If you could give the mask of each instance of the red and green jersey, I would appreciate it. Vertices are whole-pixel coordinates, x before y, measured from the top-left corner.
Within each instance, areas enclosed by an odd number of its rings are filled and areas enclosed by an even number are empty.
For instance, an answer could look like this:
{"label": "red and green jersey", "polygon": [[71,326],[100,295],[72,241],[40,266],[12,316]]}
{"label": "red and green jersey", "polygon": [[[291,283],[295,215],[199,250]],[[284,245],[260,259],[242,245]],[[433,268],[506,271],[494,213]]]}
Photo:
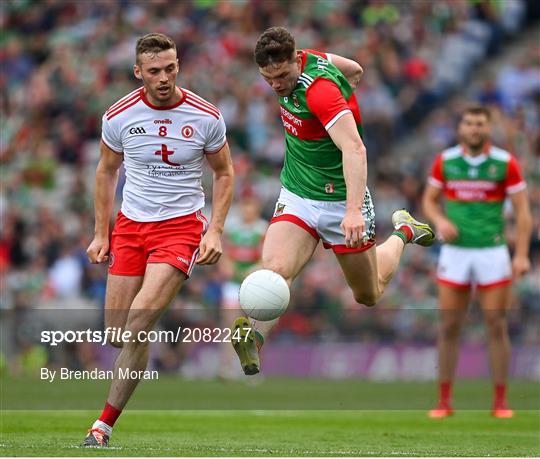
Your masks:
{"label": "red and green jersey", "polygon": [[225,240],[226,252],[230,258],[233,264],[233,269],[232,280],[240,283],[247,276],[254,266],[260,259],[263,239],[268,225],[266,221],[259,219],[253,222],[247,223],[240,219],[233,218],[229,218],[225,230]]}
{"label": "red and green jersey", "polygon": [[526,186],[517,160],[508,152],[493,146],[489,145],[484,153],[475,157],[467,155],[461,145],[456,145],[439,154],[434,162],[429,180],[430,184],[443,190],[446,201],[445,205],[447,217],[457,226],[460,235],[451,245],[473,248],[491,247],[505,244],[503,206],[507,195],[523,190]]}
{"label": "red and green jersey", "polygon": [[360,111],[352,88],[344,76],[327,58],[326,54],[308,50],[300,51],[302,59],[302,71],[294,91],[288,97],[279,97],[281,117],[285,130],[286,149],[284,165],[280,179],[286,189],[301,197],[325,201],[339,201],[346,200],[346,189],[343,171],[342,154],[330,137],[327,131],[343,116],[350,113],[354,116],[360,136],[362,132]]}

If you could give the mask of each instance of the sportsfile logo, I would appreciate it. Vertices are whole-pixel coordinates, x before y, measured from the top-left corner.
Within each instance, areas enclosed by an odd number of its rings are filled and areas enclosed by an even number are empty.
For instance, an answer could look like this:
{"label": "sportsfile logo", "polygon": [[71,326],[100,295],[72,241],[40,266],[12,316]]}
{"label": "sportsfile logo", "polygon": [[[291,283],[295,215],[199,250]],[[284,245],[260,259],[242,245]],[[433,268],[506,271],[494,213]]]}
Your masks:
{"label": "sportsfile logo", "polygon": [[209,343],[234,342],[247,341],[252,331],[251,327],[244,327],[242,331],[238,328],[233,331],[229,328],[210,327],[198,328],[179,327],[175,330],[142,330],[134,332],[117,327],[107,327],[103,330],[42,330],[40,338],[41,343],[54,347],[66,343],[94,343],[104,346],[109,343],[133,343],[137,342],[146,343],[168,343],[189,342],[196,343],[200,342]]}

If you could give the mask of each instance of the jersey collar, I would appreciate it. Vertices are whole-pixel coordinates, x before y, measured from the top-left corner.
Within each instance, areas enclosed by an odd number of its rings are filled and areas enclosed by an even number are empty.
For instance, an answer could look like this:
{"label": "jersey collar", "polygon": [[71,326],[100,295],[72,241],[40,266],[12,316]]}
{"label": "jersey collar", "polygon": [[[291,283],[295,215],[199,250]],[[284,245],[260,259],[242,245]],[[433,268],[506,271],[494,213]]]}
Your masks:
{"label": "jersey collar", "polygon": [[140,91],[141,97],[141,98],[146,105],[151,108],[155,110],[168,110],[173,109],[181,105],[185,100],[186,96],[186,92],[177,87],[181,92],[182,96],[178,102],[172,105],[168,106],[157,106],[151,103],[147,98],[143,86]]}
{"label": "jersey collar", "polygon": [[477,166],[484,162],[488,158],[491,147],[491,143],[486,141],[483,151],[480,155],[476,156],[471,156],[468,151],[469,151],[468,147],[464,144],[460,144],[461,148],[461,153],[463,158],[469,165],[473,166]]}
{"label": "jersey collar", "polygon": [[298,49],[297,54],[301,56],[301,73],[304,71],[307,59],[307,53],[303,50],[299,50]]}
{"label": "jersey collar", "polygon": [[307,57],[307,52],[306,52],[303,50],[297,50],[297,55],[301,56],[301,68],[299,77],[296,84],[295,89],[299,86],[300,82],[300,78],[302,75],[304,71],[306,65]]}

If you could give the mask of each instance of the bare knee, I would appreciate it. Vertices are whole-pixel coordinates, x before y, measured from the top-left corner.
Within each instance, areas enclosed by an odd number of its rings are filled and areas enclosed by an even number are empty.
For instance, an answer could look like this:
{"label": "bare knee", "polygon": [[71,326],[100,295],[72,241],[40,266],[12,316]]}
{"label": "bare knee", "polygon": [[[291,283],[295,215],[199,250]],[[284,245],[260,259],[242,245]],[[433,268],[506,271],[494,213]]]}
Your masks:
{"label": "bare knee", "polygon": [[502,339],[506,336],[507,332],[507,323],[505,317],[497,316],[490,316],[485,319],[487,331],[490,338],[495,339]]}
{"label": "bare knee", "polygon": [[453,341],[458,339],[460,335],[461,327],[461,321],[455,320],[449,320],[442,322],[441,331],[441,335],[444,340]]}
{"label": "bare knee", "polygon": [[353,290],[354,300],[359,304],[364,305],[368,307],[372,307],[375,306],[381,295],[377,292],[354,292]]}
{"label": "bare knee", "polygon": [[136,347],[149,345],[147,340],[148,332],[154,327],[156,312],[152,310],[137,309],[139,310],[132,310],[130,315],[127,320],[124,327],[110,327],[107,342],[116,348]]}
{"label": "bare knee", "polygon": [[[121,338],[121,335],[125,328],[127,316],[127,312],[121,311],[112,311],[108,310],[110,311],[106,311],[105,324],[105,334],[107,343],[116,348],[123,348],[123,342]],[[124,317],[119,317],[121,313]]]}
{"label": "bare knee", "polygon": [[112,346],[116,348],[121,348],[123,347],[123,343],[121,340],[113,339],[115,340],[110,339],[106,342]]}
{"label": "bare knee", "polygon": [[265,262],[263,259],[263,269],[267,269],[279,274],[283,277],[289,286],[290,287],[294,278],[292,273],[290,269],[288,269],[285,265],[275,261],[269,262]]}

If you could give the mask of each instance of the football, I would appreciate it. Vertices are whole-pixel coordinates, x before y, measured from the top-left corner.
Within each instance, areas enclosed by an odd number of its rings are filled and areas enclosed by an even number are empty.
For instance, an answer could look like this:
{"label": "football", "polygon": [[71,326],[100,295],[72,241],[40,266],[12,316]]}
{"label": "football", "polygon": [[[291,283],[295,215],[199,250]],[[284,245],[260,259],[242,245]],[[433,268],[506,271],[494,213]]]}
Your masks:
{"label": "football", "polygon": [[240,305],[245,314],[251,318],[261,321],[269,321],[277,318],[284,313],[289,303],[290,297],[290,290],[284,278],[276,272],[266,269],[262,269],[254,272],[247,276],[240,286],[239,297]]}

